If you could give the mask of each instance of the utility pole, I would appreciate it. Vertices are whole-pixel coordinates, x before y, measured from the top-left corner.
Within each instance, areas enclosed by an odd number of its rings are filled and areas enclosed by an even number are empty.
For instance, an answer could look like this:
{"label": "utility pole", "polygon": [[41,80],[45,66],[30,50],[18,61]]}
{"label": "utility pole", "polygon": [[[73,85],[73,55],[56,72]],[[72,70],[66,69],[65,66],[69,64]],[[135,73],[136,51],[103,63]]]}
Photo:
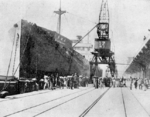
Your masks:
{"label": "utility pole", "polygon": [[66,11],[62,11],[61,8],[61,0],[60,1],[60,7],[58,11],[55,11],[53,12],[59,15],[59,21],[58,25],[59,25],[58,29],[58,33],[61,34],[61,15],[65,13],[66,13]]}

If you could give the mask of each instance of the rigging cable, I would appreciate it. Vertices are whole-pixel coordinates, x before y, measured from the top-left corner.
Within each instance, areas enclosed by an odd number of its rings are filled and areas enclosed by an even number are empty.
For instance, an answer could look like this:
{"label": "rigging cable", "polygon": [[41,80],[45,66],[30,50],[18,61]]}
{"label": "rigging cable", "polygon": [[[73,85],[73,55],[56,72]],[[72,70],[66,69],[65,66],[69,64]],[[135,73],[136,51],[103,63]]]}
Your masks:
{"label": "rigging cable", "polygon": [[86,35],[85,33],[85,37],[84,35],[74,46],[73,44],[73,48],[79,43],[88,35],[90,34],[88,33],[90,33],[96,28],[98,24],[96,24]]}
{"label": "rigging cable", "polygon": [[64,15],[66,20],[68,25],[69,25],[69,28],[72,29],[68,20],[65,14]]}
{"label": "rigging cable", "polygon": [[[20,61],[13,75],[13,77],[16,73],[18,69],[21,64],[22,59],[26,49],[27,45],[29,41],[30,36],[28,34],[28,37],[24,48],[23,53],[20,59]],[[29,33],[31,30],[30,28],[30,30]]]}
{"label": "rigging cable", "polygon": [[[28,38],[25,45],[22,56],[21,57],[20,61],[15,71],[12,76],[14,76],[16,73],[21,63],[21,61],[23,57],[25,51],[29,40],[29,36],[28,34]],[[5,86],[2,91],[8,87],[8,85],[5,85]],[[30,30],[31,30],[31,29],[30,28]],[[30,32],[30,31],[29,30],[29,32]],[[10,84],[10,81],[9,82]]]}
{"label": "rigging cable", "polygon": [[[96,28],[98,24],[97,24],[89,31],[88,32],[88,33],[84,34],[86,35],[82,37],[78,42],[74,44],[72,48],[73,48],[79,43],[88,35],[89,35],[89,33],[90,33]],[[69,75],[70,74],[71,66],[72,66],[72,62],[73,60],[72,59],[74,55],[74,51],[73,51],[71,56],[70,57],[70,65],[68,71]]]}
{"label": "rigging cable", "polygon": [[14,62],[12,72],[13,75],[15,67],[16,58],[17,50],[19,38],[19,34],[17,33],[16,45],[15,49],[14,58]]}
{"label": "rigging cable", "polygon": [[[0,92],[1,92],[5,89],[7,85],[6,84],[9,72],[10,68],[10,66],[12,58],[13,50],[15,41],[16,31],[16,29],[15,31],[13,41],[13,43],[11,53],[8,67],[6,76],[4,85],[1,91]],[[17,27],[16,25],[15,29],[16,27]]]}

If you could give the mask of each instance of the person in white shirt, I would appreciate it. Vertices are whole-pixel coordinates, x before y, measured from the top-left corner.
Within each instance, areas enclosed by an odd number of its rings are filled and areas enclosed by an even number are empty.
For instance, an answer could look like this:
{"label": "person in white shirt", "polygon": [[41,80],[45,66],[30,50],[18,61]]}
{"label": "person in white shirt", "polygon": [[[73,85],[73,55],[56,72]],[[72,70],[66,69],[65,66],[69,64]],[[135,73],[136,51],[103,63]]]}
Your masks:
{"label": "person in white shirt", "polygon": [[45,85],[44,83],[44,89],[46,89],[46,87],[49,88],[48,76],[44,75],[44,81]]}

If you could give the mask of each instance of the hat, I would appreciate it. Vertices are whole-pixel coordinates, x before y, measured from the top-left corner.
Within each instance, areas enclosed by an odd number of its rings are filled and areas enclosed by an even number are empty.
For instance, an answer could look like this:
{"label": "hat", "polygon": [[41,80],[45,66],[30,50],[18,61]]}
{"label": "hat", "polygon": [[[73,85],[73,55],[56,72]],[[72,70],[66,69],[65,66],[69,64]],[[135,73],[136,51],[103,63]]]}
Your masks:
{"label": "hat", "polygon": [[33,77],[32,81],[36,81],[38,79],[34,78]]}
{"label": "hat", "polygon": [[46,74],[45,76],[44,74],[44,78],[47,78]]}

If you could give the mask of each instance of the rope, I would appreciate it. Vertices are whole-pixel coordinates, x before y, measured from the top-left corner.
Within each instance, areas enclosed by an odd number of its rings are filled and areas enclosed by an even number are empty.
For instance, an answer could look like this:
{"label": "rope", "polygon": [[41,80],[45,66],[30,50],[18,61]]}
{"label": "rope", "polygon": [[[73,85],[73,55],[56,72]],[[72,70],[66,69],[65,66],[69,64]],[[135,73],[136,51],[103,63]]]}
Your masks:
{"label": "rope", "polygon": [[[72,48],[73,48],[79,43],[88,35],[90,34],[88,33],[90,33],[96,28],[98,24],[97,24],[86,34],[84,34],[86,35],[82,37]],[[74,50],[71,57],[70,55],[70,65],[68,70],[69,74],[68,72],[69,75],[71,69],[72,63],[72,59],[74,55]]]}
{"label": "rope", "polygon": [[[25,45],[25,47],[23,51],[23,53],[21,57],[20,61],[15,71],[12,76],[14,76],[16,73],[19,67],[23,56],[27,46],[28,40],[29,42],[29,36]],[[2,90],[0,92],[7,88],[8,86],[8,84],[4,86]],[[6,77],[5,84],[6,84],[6,83],[8,75],[8,73]],[[12,57],[11,55],[10,62],[12,58]],[[9,67],[10,69],[10,65],[9,63]],[[9,71],[8,69],[8,71],[7,74]],[[9,82],[10,84],[10,79]],[[14,47],[14,44],[13,45]],[[12,50],[13,52],[13,49]]]}
{"label": "rope", "polygon": [[70,29],[72,29],[70,24],[65,14],[64,13],[65,18]]}
{"label": "rope", "polygon": [[13,75],[15,67],[16,57],[17,50],[19,38],[19,34],[17,32],[17,37],[15,50],[14,61],[12,73]]}
{"label": "rope", "polygon": [[29,42],[29,36],[26,42],[25,47],[25,49],[24,47],[23,53],[21,57],[20,61],[13,75],[13,77],[16,73],[20,65],[24,54],[27,46],[28,40]]}
{"label": "rope", "polygon": [[7,85],[6,84],[9,72],[10,68],[11,61],[12,59],[13,49],[15,41],[16,31],[15,29],[14,39],[13,37],[13,43],[12,47],[11,54],[8,67],[5,81],[4,85],[1,91],[0,92],[1,92],[5,89]]}
{"label": "rope", "polygon": [[86,34],[84,34],[86,35],[82,37],[73,47],[73,48],[79,43],[88,35],[90,34],[88,33],[90,33],[96,28],[98,24],[97,24]]}

